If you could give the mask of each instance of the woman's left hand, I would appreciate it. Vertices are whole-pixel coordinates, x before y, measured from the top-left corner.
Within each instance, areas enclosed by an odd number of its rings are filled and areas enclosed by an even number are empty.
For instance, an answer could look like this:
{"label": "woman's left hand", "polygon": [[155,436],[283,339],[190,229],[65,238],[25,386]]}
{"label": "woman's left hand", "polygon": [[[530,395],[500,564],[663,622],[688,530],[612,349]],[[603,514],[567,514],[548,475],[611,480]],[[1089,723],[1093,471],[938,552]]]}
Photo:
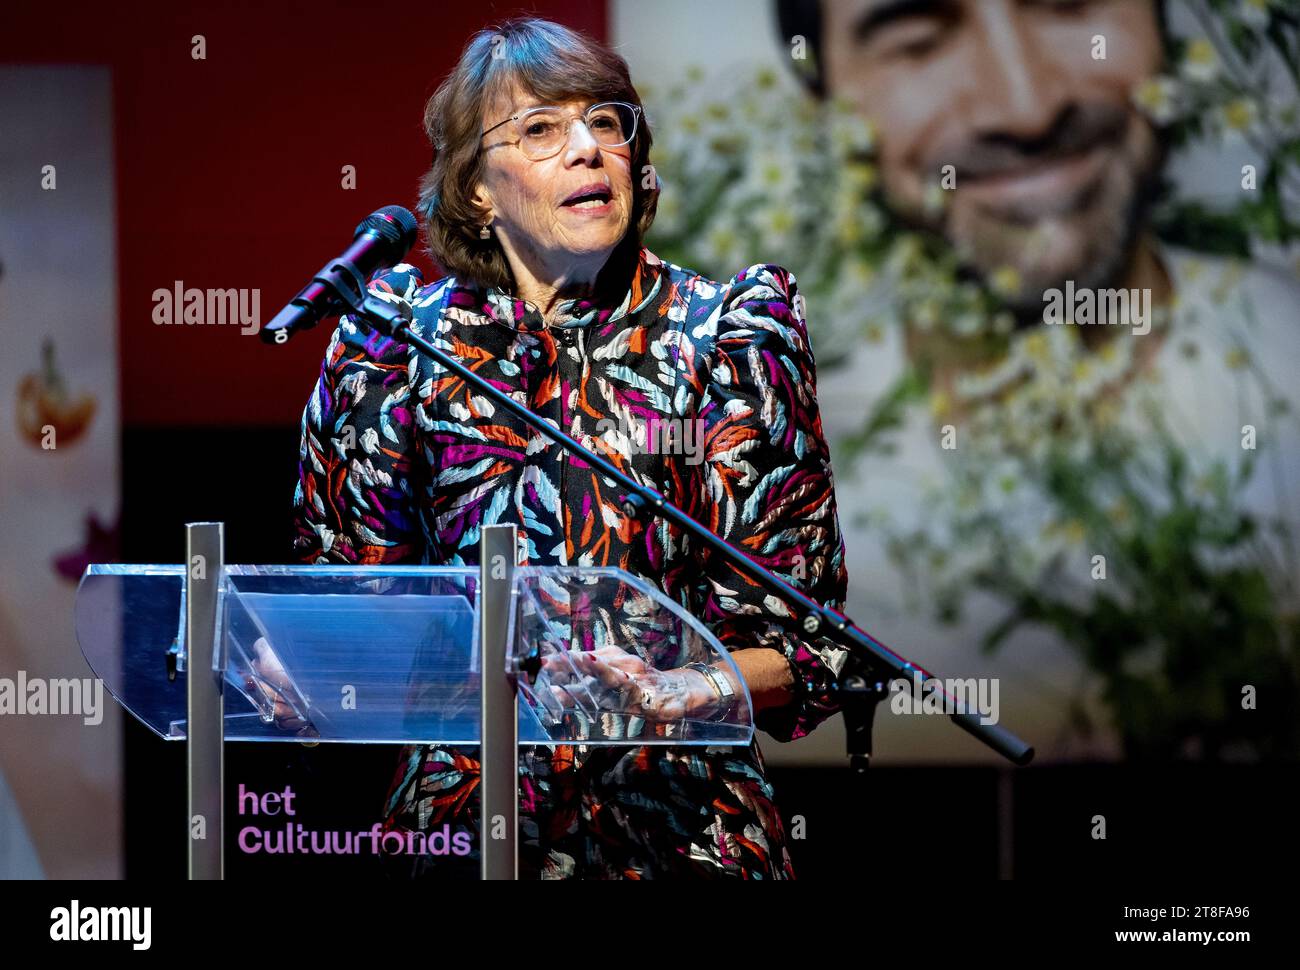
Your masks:
{"label": "woman's left hand", "polygon": [[661,671],[647,664],[640,657],[611,645],[592,651],[570,651],[550,655],[542,660],[543,670],[550,675],[550,689],[556,701],[566,708],[591,706],[580,702],[588,692],[594,697],[603,692],[614,693],[618,699],[608,706],[621,712],[657,721],[671,721],[690,716],[705,716],[715,706],[716,694],[706,677],[697,670],[683,668]]}

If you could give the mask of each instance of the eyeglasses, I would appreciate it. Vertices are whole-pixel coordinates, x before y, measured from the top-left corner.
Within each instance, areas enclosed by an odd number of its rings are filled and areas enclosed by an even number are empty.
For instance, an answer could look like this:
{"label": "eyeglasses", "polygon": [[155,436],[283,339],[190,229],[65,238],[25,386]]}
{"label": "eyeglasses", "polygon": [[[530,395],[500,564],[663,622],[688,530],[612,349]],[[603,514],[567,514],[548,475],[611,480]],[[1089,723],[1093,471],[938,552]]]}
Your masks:
{"label": "eyeglasses", "polygon": [[542,106],[531,108],[491,126],[481,134],[485,136],[500,127],[513,123],[518,139],[516,143],[525,156],[531,160],[541,160],[557,154],[568,143],[572,122],[580,118],[601,148],[615,148],[628,144],[636,135],[641,108],[632,104],[620,102],[605,102],[590,106],[580,115],[574,115],[554,106]]}

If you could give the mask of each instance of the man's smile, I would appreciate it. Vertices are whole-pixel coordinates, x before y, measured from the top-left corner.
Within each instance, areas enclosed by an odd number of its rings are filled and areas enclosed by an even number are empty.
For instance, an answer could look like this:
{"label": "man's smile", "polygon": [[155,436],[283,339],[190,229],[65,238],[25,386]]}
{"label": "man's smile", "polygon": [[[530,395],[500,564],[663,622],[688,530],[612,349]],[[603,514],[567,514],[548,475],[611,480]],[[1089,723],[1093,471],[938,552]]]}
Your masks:
{"label": "man's smile", "polygon": [[1116,149],[1113,144],[1098,144],[1083,152],[1037,161],[1029,161],[1020,167],[978,177],[963,178],[959,167],[957,191],[977,206],[993,215],[1020,221],[1030,221],[1067,213],[1076,209],[1101,179]]}

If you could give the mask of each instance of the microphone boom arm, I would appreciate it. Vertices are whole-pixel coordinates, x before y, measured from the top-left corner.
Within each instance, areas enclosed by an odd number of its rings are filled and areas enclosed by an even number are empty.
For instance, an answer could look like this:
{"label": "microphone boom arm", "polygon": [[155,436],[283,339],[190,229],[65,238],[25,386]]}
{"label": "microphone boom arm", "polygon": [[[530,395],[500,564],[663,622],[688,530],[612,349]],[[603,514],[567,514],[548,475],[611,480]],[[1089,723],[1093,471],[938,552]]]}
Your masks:
{"label": "microphone boom arm", "polygon": [[833,695],[841,699],[845,715],[852,766],[861,773],[871,756],[871,722],[876,704],[888,694],[888,684],[898,678],[941,695],[948,715],[961,729],[1018,766],[1030,763],[1035,750],[1014,734],[997,724],[987,724],[950,694],[943,680],[900,656],[856,625],[850,618],[811,599],[776,574],[757,563],[651,489],[641,485],[601,455],[596,454],[412,331],[412,309],[405,300],[389,301],[372,294],[362,285],[359,295],[339,283],[343,277],[354,283],[359,277],[355,267],[345,261],[333,261],[314,279],[330,287],[361,321],[385,335],[413,345],[488,398],[625,489],[621,504],[625,514],[642,519],[653,514],[682,528],[749,577],[803,613],[797,625],[805,634],[827,636],[849,649],[846,667],[833,686]]}

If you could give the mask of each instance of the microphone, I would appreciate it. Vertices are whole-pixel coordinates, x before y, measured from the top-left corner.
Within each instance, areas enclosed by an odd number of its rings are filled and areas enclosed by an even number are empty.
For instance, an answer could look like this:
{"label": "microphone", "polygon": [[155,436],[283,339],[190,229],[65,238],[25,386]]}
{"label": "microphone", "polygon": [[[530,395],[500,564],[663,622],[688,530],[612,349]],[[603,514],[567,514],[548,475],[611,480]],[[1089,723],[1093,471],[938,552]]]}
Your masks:
{"label": "microphone", "polygon": [[[366,297],[366,279],[377,270],[394,265],[404,258],[416,240],[418,232],[417,222],[411,212],[401,206],[392,205],[381,208],[364,219],[356,228],[353,242],[343,254],[329,263],[313,277],[312,281],[259,331],[265,343],[284,343],[297,331],[314,327],[320,320],[346,312]],[[340,298],[341,293],[350,294],[350,302]]]}

